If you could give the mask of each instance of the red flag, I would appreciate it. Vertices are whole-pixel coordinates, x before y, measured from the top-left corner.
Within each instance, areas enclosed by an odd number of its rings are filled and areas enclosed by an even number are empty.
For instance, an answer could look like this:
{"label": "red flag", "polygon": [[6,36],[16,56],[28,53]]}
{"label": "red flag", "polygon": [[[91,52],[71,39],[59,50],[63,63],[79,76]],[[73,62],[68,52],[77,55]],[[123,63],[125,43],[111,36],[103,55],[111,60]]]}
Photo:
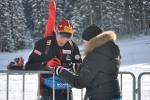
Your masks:
{"label": "red flag", "polygon": [[[48,19],[46,26],[44,34],[43,32],[44,37],[46,37],[52,35],[55,30],[55,24],[56,12],[56,8],[55,1],[54,0],[50,0],[49,8],[48,12],[49,10],[49,14]],[[38,91],[38,94],[36,95],[41,96],[42,94],[42,75],[41,73],[39,78],[40,82],[40,87]]]}
{"label": "red flag", "polygon": [[45,30],[44,34],[44,38],[45,37],[52,35],[52,34],[55,30],[55,26],[56,12],[56,5],[54,0],[50,0],[49,9],[49,14],[48,19]]}

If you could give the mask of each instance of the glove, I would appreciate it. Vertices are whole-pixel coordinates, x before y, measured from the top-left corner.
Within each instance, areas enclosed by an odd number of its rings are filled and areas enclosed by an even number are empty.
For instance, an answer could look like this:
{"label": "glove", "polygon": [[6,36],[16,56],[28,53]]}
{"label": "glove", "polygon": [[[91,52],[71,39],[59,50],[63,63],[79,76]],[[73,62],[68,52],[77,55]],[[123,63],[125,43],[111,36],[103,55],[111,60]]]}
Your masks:
{"label": "glove", "polygon": [[10,70],[22,70],[24,65],[24,59],[21,57],[17,57],[19,58],[15,58],[13,62],[12,60],[7,66],[7,69]]}
{"label": "glove", "polygon": [[17,66],[23,66],[24,64],[24,59],[21,57],[17,58],[15,58],[14,61],[16,62]]}
{"label": "glove", "polygon": [[46,67],[48,68],[52,67],[52,68],[57,66],[61,66],[61,62],[58,58],[54,57],[56,58],[53,58],[47,62]]}

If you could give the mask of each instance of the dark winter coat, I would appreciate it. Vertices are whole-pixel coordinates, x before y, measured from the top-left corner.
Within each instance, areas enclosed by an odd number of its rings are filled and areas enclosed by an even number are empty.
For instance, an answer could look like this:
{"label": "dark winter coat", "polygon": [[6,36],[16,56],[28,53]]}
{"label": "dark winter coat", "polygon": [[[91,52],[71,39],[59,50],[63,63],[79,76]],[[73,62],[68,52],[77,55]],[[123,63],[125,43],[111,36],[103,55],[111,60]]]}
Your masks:
{"label": "dark winter coat", "polygon": [[81,69],[77,75],[73,75],[67,71],[65,70],[64,70],[60,73],[60,77],[64,79],[70,84],[75,87],[80,88],[86,88],[87,92],[88,97],[89,95],[90,100],[105,100],[100,98],[110,98],[110,100],[113,98],[120,97],[120,91],[117,76],[118,76],[119,64],[120,52],[118,47],[115,43],[116,35],[114,32],[110,31],[106,31],[94,38],[92,38],[86,46],[85,49],[85,53],[86,55],[81,65]]}

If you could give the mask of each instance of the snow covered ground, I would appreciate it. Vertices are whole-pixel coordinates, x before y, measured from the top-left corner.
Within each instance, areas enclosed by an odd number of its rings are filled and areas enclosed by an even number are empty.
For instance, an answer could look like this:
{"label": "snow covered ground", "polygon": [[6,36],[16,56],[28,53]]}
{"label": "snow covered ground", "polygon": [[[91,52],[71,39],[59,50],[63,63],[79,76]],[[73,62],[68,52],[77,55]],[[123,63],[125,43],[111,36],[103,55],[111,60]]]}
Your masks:
{"label": "snow covered ground", "polygon": [[[126,71],[134,73],[136,77],[142,72],[150,72],[150,36],[139,36],[141,37],[126,39],[118,40],[117,43],[119,46],[121,51],[122,57],[122,64],[120,70],[121,71]],[[9,96],[9,100],[21,100],[22,96],[22,76],[20,75],[14,75],[10,76]],[[37,88],[38,86],[37,78],[37,74],[29,74],[31,75],[26,75],[25,96],[25,100],[35,100]],[[16,57],[17,57],[21,56],[25,58],[25,61],[27,61],[28,57],[32,50],[21,50],[23,51],[19,51],[12,53],[0,53],[0,69],[2,70],[6,70],[6,65]],[[130,75],[123,75],[123,89],[122,87],[123,93],[122,92],[123,97],[123,100],[132,100],[132,79]],[[150,100],[150,75],[147,75],[142,78],[142,99],[140,100]],[[0,74],[0,81],[1,79],[0,86],[0,100],[6,100],[6,74]],[[81,96],[81,90],[75,89],[73,89],[73,96],[76,98],[73,100],[80,100]]]}

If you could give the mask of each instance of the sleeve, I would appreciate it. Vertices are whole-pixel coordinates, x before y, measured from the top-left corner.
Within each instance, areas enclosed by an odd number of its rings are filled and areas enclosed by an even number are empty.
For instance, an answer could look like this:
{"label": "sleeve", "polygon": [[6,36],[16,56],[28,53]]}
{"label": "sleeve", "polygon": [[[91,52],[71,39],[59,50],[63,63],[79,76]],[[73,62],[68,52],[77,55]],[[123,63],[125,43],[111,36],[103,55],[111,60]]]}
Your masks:
{"label": "sleeve", "polygon": [[25,66],[25,70],[43,70],[47,68],[43,66],[45,66],[45,62],[43,61],[42,60],[42,48],[40,47],[41,43],[40,42],[36,42],[35,45],[35,46],[31,54],[30,55],[28,60]]}
{"label": "sleeve", "polygon": [[71,73],[68,71],[64,70],[60,73],[60,77],[64,79],[71,85],[77,88],[83,88],[89,86],[87,85],[91,85],[90,84],[97,74],[99,72],[98,67],[99,67],[98,60],[95,56],[97,55],[93,53],[94,54],[92,54],[88,56],[84,59],[82,64],[81,65],[81,70],[76,74],[78,75],[75,75]]}

